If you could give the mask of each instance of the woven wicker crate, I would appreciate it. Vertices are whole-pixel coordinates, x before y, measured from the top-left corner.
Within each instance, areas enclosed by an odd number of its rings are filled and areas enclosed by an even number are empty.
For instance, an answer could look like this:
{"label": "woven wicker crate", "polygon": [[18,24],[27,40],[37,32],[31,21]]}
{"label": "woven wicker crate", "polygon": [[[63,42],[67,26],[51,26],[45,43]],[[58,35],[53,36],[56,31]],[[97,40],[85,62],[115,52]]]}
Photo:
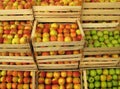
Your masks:
{"label": "woven wicker crate", "polygon": [[[50,42],[42,42],[36,43],[34,40],[34,36],[36,28],[37,23],[40,22],[40,23],[47,22],[51,22],[62,23],[60,22],[64,23],[69,23],[68,22],[66,22],[64,19],[64,21],[60,19],[55,21],[54,20],[52,21],[47,19],[43,21],[39,20],[35,21],[33,30],[32,35],[34,52],[43,52],[50,51],[48,52],[53,51],[58,51],[62,50],[60,51],[73,50],[82,50],[84,46],[84,34],[82,30],[81,25],[79,21],[77,21],[79,27],[81,31],[83,38],[81,41],[64,42],[56,42],[58,41]],[[66,61],[80,61],[82,57],[82,53],[74,55],[58,55],[42,56],[36,56],[36,60],[38,64],[39,69],[66,69],[64,68],[69,69],[73,69],[78,68],[79,64],[79,62],[75,63],[67,64],[39,64],[39,62],[51,62]],[[72,23],[76,23],[76,21],[73,20],[73,21],[69,21],[70,24],[72,22]],[[64,46],[66,45],[67,47],[66,47],[60,47],[64,45]],[[69,45],[73,45],[72,47],[68,47],[69,46]],[[42,48],[40,47],[45,46],[47,47]]]}

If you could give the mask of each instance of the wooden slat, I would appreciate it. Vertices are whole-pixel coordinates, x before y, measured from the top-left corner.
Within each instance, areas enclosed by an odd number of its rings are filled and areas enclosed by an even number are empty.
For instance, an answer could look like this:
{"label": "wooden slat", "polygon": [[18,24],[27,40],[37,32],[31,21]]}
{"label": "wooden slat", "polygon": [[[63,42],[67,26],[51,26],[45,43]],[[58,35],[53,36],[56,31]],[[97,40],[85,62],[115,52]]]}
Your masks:
{"label": "wooden slat", "polygon": [[115,20],[119,20],[120,17],[118,16],[82,16],[81,20],[82,18],[82,21],[108,21]]}
{"label": "wooden slat", "polygon": [[120,10],[114,9],[116,10],[113,10],[109,9],[111,10],[101,9],[94,9],[86,10],[87,9],[83,10],[82,14],[83,16],[86,15],[119,15],[120,17]]}
{"label": "wooden slat", "polygon": [[33,10],[36,11],[80,11],[81,10],[81,6],[33,6]]}
{"label": "wooden slat", "polygon": [[26,16],[28,15],[24,16],[0,16],[0,20],[4,21],[7,20],[7,21],[10,20],[33,20],[34,19],[32,15],[28,16],[30,15]]}
{"label": "wooden slat", "polygon": [[90,28],[103,27],[116,27],[120,24],[118,22],[116,23],[83,23],[82,26],[84,28]]}
{"label": "wooden slat", "polygon": [[7,14],[12,15],[15,14],[13,15],[24,14],[33,14],[32,11],[32,9],[18,9],[16,10],[0,10],[0,15],[3,15],[1,14],[6,15],[4,14],[9,15]]}
{"label": "wooden slat", "polygon": [[48,59],[61,58],[72,58],[81,57],[83,55],[81,54],[75,54],[73,55],[68,55],[70,56],[66,55],[58,55],[46,56],[38,56],[35,58],[39,59],[43,59],[50,58]]}
{"label": "wooden slat", "polygon": [[85,3],[83,4],[83,8],[120,8],[120,2],[111,2],[113,3],[109,2],[107,2],[101,3],[97,2],[95,3]]}

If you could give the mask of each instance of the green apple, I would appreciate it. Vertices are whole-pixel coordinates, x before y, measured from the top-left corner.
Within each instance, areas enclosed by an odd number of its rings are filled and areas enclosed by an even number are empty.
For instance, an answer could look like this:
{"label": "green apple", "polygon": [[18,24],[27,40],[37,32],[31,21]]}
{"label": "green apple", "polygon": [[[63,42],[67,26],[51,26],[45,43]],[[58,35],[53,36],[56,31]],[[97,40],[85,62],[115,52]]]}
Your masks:
{"label": "green apple", "polygon": [[102,73],[102,69],[96,69],[97,75],[101,75]]}
{"label": "green apple", "polygon": [[98,75],[97,75],[94,77],[96,81],[99,81],[100,80],[100,76]]}
{"label": "green apple", "polygon": [[105,42],[105,44],[111,43],[109,39],[106,39]]}
{"label": "green apple", "polygon": [[97,75],[96,70],[90,70],[90,76],[94,76],[93,77]]}
{"label": "green apple", "polygon": [[89,84],[90,83],[94,82],[94,77],[89,77],[88,80]]}
{"label": "green apple", "polygon": [[100,77],[101,81],[106,81],[107,80],[107,76],[105,75],[101,75]]}
{"label": "green apple", "polygon": [[100,42],[103,42],[105,40],[104,37],[100,37],[98,38]]}
{"label": "green apple", "polygon": [[93,40],[97,40],[98,38],[98,36],[97,35],[93,35],[92,38]]}
{"label": "green apple", "polygon": [[112,77],[113,80],[117,80],[118,79],[118,75],[114,74]]}
{"label": "green apple", "polygon": [[119,76],[120,72],[120,69],[116,68],[115,70],[116,74],[118,74]]}
{"label": "green apple", "polygon": [[114,87],[118,86],[118,81],[116,80],[112,80],[112,83]]}
{"label": "green apple", "polygon": [[89,89],[94,89],[94,83],[89,83],[88,87],[89,85]]}
{"label": "green apple", "polygon": [[90,37],[90,31],[85,31],[85,35],[88,36],[89,35]]}
{"label": "green apple", "polygon": [[109,68],[109,73],[110,75],[114,75],[115,73],[115,69],[111,68],[110,70]]}
{"label": "green apple", "polygon": [[107,46],[108,47],[113,47],[113,44],[112,43],[108,43]]}
{"label": "green apple", "polygon": [[101,45],[99,41],[95,41],[94,43],[94,47],[100,47]]}
{"label": "green apple", "polygon": [[114,39],[117,39],[115,40],[119,39],[120,36],[118,35],[114,35]]}
{"label": "green apple", "polygon": [[112,82],[107,82],[107,86],[108,88],[112,88]]}
{"label": "green apple", "polygon": [[2,70],[1,73],[2,76],[5,76],[7,74],[5,70]]}
{"label": "green apple", "polygon": [[114,44],[114,47],[120,47],[120,44]]}
{"label": "green apple", "polygon": [[118,41],[116,40],[112,40],[112,44],[118,44]]}
{"label": "green apple", "polygon": [[102,31],[98,31],[97,34],[97,36],[102,37],[103,36],[103,32]]}
{"label": "green apple", "polygon": [[77,35],[80,35],[81,34],[80,29],[77,29],[76,32]]}
{"label": "green apple", "polygon": [[103,69],[103,73],[104,75],[108,75],[109,72],[108,69]]}
{"label": "green apple", "polygon": [[109,37],[110,42],[111,41],[114,40],[114,37]]}
{"label": "green apple", "polygon": [[107,46],[103,41],[101,44],[101,47],[107,47]]}
{"label": "green apple", "polygon": [[119,30],[115,30],[114,33],[114,35],[119,35],[120,33],[120,31]]}
{"label": "green apple", "polygon": [[101,88],[105,88],[106,89],[107,85],[108,84],[104,81],[102,82],[101,83]]}
{"label": "green apple", "polygon": [[86,41],[87,40],[91,40],[92,38],[92,37],[88,35],[89,36],[85,36]]}
{"label": "green apple", "polygon": [[105,35],[103,36],[105,40],[109,38],[109,36],[107,35]]}
{"label": "green apple", "polygon": [[118,43],[120,44],[120,36],[118,39]]}
{"label": "green apple", "polygon": [[113,36],[113,32],[111,31],[109,31],[109,36]]}
{"label": "green apple", "polygon": [[96,88],[100,88],[100,84],[101,85],[99,81],[95,81],[94,85],[95,85]]}
{"label": "green apple", "polygon": [[96,35],[97,33],[97,31],[96,30],[92,30],[90,31],[92,35]]}
{"label": "green apple", "polygon": [[108,35],[109,33],[109,31],[108,30],[104,30],[103,33],[104,35]]}

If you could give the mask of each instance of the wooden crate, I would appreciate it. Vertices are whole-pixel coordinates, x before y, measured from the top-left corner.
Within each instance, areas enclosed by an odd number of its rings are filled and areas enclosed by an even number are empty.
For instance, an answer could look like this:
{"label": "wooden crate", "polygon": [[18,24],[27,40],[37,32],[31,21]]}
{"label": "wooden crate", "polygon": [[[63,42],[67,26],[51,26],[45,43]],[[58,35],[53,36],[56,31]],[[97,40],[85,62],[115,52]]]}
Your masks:
{"label": "wooden crate", "polygon": [[[23,85],[21,89],[23,89],[24,84],[30,85],[29,86],[30,88],[30,86],[33,87],[28,89],[36,89],[36,77],[35,79],[36,75],[36,71],[19,71],[12,70],[8,71],[10,70],[0,70],[0,71],[4,71],[2,72],[6,75],[1,75],[0,78],[3,79],[1,78],[6,79],[6,80],[1,80],[0,83],[0,84],[5,83],[3,84],[18,84],[16,85],[21,84]],[[18,81],[14,82],[13,79],[13,77],[18,79],[19,80],[20,79],[20,82],[22,78],[22,82],[23,82],[23,78],[29,78],[30,79],[30,83],[20,83]],[[21,74],[22,72],[24,76],[24,73],[26,72],[27,76],[28,77],[23,76],[21,75],[21,78],[18,77],[19,76],[15,74],[18,74],[18,72]],[[6,81],[8,78],[11,79],[12,77],[12,80],[9,80],[8,81],[12,81],[8,83],[9,82]],[[12,75],[14,74],[15,76]],[[29,74],[30,72],[30,76]],[[15,73],[13,73],[13,72],[14,72]],[[32,79],[32,80],[31,81],[31,79]],[[3,81],[3,82],[2,83],[2,81]],[[6,85],[6,86],[7,86],[8,85]],[[33,86],[31,86],[31,85],[32,85]],[[4,86],[3,85],[3,87],[4,87]],[[21,72],[21,73],[20,73],[20,72]]]}
{"label": "wooden crate", "polygon": [[34,20],[33,13],[32,9],[18,9],[14,10],[15,9],[11,10],[0,10],[0,18],[1,22],[3,19],[4,21],[7,20]]}
{"label": "wooden crate", "polygon": [[[21,56],[17,55],[19,56],[10,56],[4,55],[6,56],[0,56],[0,62],[5,62],[5,64],[0,64],[0,69],[5,70],[37,70],[37,68],[34,61],[32,54],[31,49],[29,44],[0,44],[0,51],[1,53],[5,52],[9,52],[12,53],[10,52],[18,53],[23,52],[21,53],[26,53],[27,52],[31,54],[32,55],[26,56],[24,54]],[[11,62],[14,63],[19,63],[17,64],[19,65],[13,64],[14,65],[9,65],[7,64]],[[19,64],[20,63],[26,63],[23,65]]]}
{"label": "wooden crate", "polygon": [[100,2],[97,2],[93,3],[84,3],[83,6],[82,17],[82,21],[90,22],[91,21],[95,21],[93,22],[97,21],[99,22],[102,21],[118,21],[120,18],[120,2],[116,2],[110,3],[111,2],[98,3]]}
{"label": "wooden crate", "polygon": [[51,21],[60,19],[64,21],[65,20],[69,22],[70,21],[74,19],[75,21],[77,17],[79,20],[80,18],[82,6],[33,6],[33,10],[35,18],[36,19],[40,19],[41,21],[45,21],[45,19],[51,20]]}
{"label": "wooden crate", "polygon": [[[36,85],[36,89],[40,89],[38,88],[39,82],[38,84],[39,74],[41,72],[53,72],[51,73],[55,72],[68,71],[73,71],[71,72],[75,71],[79,71],[80,73],[80,78],[81,82],[80,80],[81,85],[81,89],[85,89],[83,87],[83,82],[82,81],[83,75],[82,74],[83,70],[39,70],[37,73],[37,78],[36,76],[37,80],[35,81],[37,81]],[[72,82],[72,84],[73,84],[73,83]],[[51,83],[51,85],[52,85],[52,84]],[[65,89],[66,89],[66,88],[65,87]]]}
{"label": "wooden crate", "polygon": [[[83,74],[83,80],[84,84],[83,82],[84,89],[90,89],[88,87],[87,76],[87,72],[86,71],[90,69],[83,69],[82,76]],[[105,69],[107,68],[91,68],[94,69]],[[108,67],[107,69],[111,68],[115,68],[114,69],[118,67]],[[119,66],[118,68],[120,68]]]}
{"label": "wooden crate", "polygon": [[[82,30],[81,25],[79,21],[77,21],[79,27],[81,31],[81,33],[83,37],[81,41],[64,42],[56,42],[58,41],[50,42],[43,42],[35,43],[34,40],[34,36],[36,28],[37,23],[39,22],[43,23],[41,22],[52,22],[61,23],[59,22],[65,23],[69,23],[64,20],[58,19],[57,19],[54,21],[46,19],[47,20],[41,21],[43,20],[39,20],[35,21],[33,30],[32,34],[33,44],[34,52],[43,52],[50,51],[48,52],[53,51],[59,51],[74,50],[82,50],[84,46],[84,34]],[[72,55],[59,55],[43,56],[36,56],[36,60],[38,64],[38,68],[41,69],[73,69],[78,68],[79,64],[79,62],[70,64],[39,64],[39,62],[51,62],[66,61],[80,61],[82,57],[82,53],[78,54]],[[76,23],[76,21],[74,20],[70,21],[68,22],[70,23]],[[64,45],[64,46],[68,46],[66,47],[60,47]],[[72,47],[67,47],[70,45],[72,45]],[[42,46],[47,46],[43,48],[42,47]]]}
{"label": "wooden crate", "polygon": [[[30,39],[27,39],[28,42],[24,44],[2,44],[1,42],[0,47],[0,69],[3,70],[21,70],[19,71],[23,70],[21,71],[26,70],[37,70],[37,68],[36,64],[34,60],[34,56],[33,56],[34,54],[32,52]],[[15,53],[18,55],[16,56],[11,54],[9,57],[8,53]],[[30,24],[32,27],[33,22],[32,20]],[[26,53],[30,55],[28,55],[26,57]],[[9,63],[12,63],[10,66]],[[18,63],[18,65],[14,64],[17,63]],[[20,64],[23,63],[24,63],[24,65]],[[9,21],[11,20],[7,20],[5,21]],[[24,18],[21,19],[24,20]],[[22,55],[19,54],[22,53]],[[7,17],[9,17],[8,15]],[[15,19],[14,21],[16,21]],[[1,55],[2,54],[4,55]]]}

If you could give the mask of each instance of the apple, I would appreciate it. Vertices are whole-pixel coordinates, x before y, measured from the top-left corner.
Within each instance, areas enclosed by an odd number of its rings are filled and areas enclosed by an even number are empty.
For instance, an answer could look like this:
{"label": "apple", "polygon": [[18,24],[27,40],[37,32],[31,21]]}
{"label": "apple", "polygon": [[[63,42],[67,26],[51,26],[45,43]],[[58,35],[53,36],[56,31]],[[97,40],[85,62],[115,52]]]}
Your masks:
{"label": "apple", "polygon": [[57,84],[53,84],[52,87],[52,89],[59,89],[59,85]]}
{"label": "apple", "polygon": [[45,77],[46,76],[46,72],[42,71],[39,73],[40,78],[41,77]]}
{"label": "apple", "polygon": [[13,82],[12,81],[12,76],[7,76],[6,78],[6,82],[9,83]]}
{"label": "apple", "polygon": [[78,77],[74,77],[73,79],[73,83],[76,84],[80,84],[80,78]]}
{"label": "apple", "polygon": [[43,84],[39,84],[38,87],[38,89],[45,89],[45,85]]}
{"label": "apple", "polygon": [[80,35],[81,33],[80,29],[77,29],[76,32],[77,35]]}
{"label": "apple", "polygon": [[24,77],[29,77],[30,76],[30,72],[28,71],[24,71]]}
{"label": "apple", "polygon": [[43,84],[45,80],[44,81],[44,77],[39,77],[38,79],[38,83]]}
{"label": "apple", "polygon": [[67,42],[71,42],[72,40],[70,36],[65,36],[64,41]]}
{"label": "apple", "polygon": [[68,77],[72,77],[73,73],[72,71],[67,71],[67,75]]}
{"label": "apple", "polygon": [[12,75],[12,71],[5,71],[7,72],[7,76],[11,76]]}
{"label": "apple", "polygon": [[12,89],[17,89],[17,83],[12,83]]}
{"label": "apple", "polygon": [[13,77],[12,80],[15,84],[16,83],[18,82],[18,77]]}
{"label": "apple", "polygon": [[65,79],[61,77],[58,79],[59,86],[60,85],[64,85],[65,83]]}
{"label": "apple", "polygon": [[52,80],[49,78],[45,78],[45,84],[51,84]]}
{"label": "apple", "polygon": [[23,86],[23,84],[18,84],[17,87],[17,89],[24,89]]}
{"label": "apple", "polygon": [[22,71],[18,71],[18,77],[23,77],[24,76],[24,72]]}
{"label": "apple", "polygon": [[52,89],[52,86],[50,85],[45,85],[45,89]]}
{"label": "apple", "polygon": [[21,77],[18,78],[18,83],[23,83],[23,78]]}
{"label": "apple", "polygon": [[7,84],[5,83],[1,83],[1,89],[6,89],[7,88]]}
{"label": "apple", "polygon": [[45,33],[47,32],[43,33],[43,39],[45,37],[49,37],[49,33]]}
{"label": "apple", "polygon": [[56,23],[52,23],[50,27],[56,29],[58,28],[58,24]]}
{"label": "apple", "polygon": [[80,72],[78,71],[73,71],[73,77],[80,77]]}
{"label": "apple", "polygon": [[7,89],[11,89],[12,88],[12,84],[10,83],[5,84],[7,85]]}
{"label": "apple", "polygon": [[66,79],[66,83],[72,83],[73,80],[72,77],[67,77]]}
{"label": "apple", "polygon": [[1,76],[0,81],[0,82],[5,83],[6,81],[6,77],[5,76]]}
{"label": "apple", "polygon": [[52,78],[53,77],[53,73],[51,72],[47,72],[46,75],[47,78]]}
{"label": "apple", "polygon": [[[73,86],[74,88],[74,84],[70,83],[66,84],[66,89],[74,89]],[[80,89],[79,87],[78,89]]]}
{"label": "apple", "polygon": [[15,36],[12,40],[12,44],[19,44],[20,40],[20,38],[16,37]]}
{"label": "apple", "polygon": [[67,72],[65,71],[61,71],[61,77],[65,78],[66,76],[67,78]]}
{"label": "apple", "polygon": [[2,70],[1,73],[2,76],[4,76],[8,73],[4,70]]}
{"label": "apple", "polygon": [[25,84],[29,84],[30,83],[30,79],[28,77],[24,77],[23,80],[23,81]]}
{"label": "apple", "polygon": [[60,72],[53,72],[53,76],[56,78],[59,78],[60,76]]}
{"label": "apple", "polygon": [[60,85],[59,88],[60,89],[66,89],[64,85]]}
{"label": "apple", "polygon": [[53,29],[51,30],[50,31],[50,35],[52,36],[56,36],[57,35],[57,31]]}
{"label": "apple", "polygon": [[30,85],[29,87],[29,84],[23,84],[23,89],[29,89]]}
{"label": "apple", "polygon": [[52,84],[58,84],[58,79],[56,78],[52,78]]}
{"label": "apple", "polygon": [[18,71],[13,71],[12,75],[14,76],[12,77],[17,77],[18,75]]}
{"label": "apple", "polygon": [[74,84],[74,89],[80,89],[81,87],[81,85],[79,84]]}

